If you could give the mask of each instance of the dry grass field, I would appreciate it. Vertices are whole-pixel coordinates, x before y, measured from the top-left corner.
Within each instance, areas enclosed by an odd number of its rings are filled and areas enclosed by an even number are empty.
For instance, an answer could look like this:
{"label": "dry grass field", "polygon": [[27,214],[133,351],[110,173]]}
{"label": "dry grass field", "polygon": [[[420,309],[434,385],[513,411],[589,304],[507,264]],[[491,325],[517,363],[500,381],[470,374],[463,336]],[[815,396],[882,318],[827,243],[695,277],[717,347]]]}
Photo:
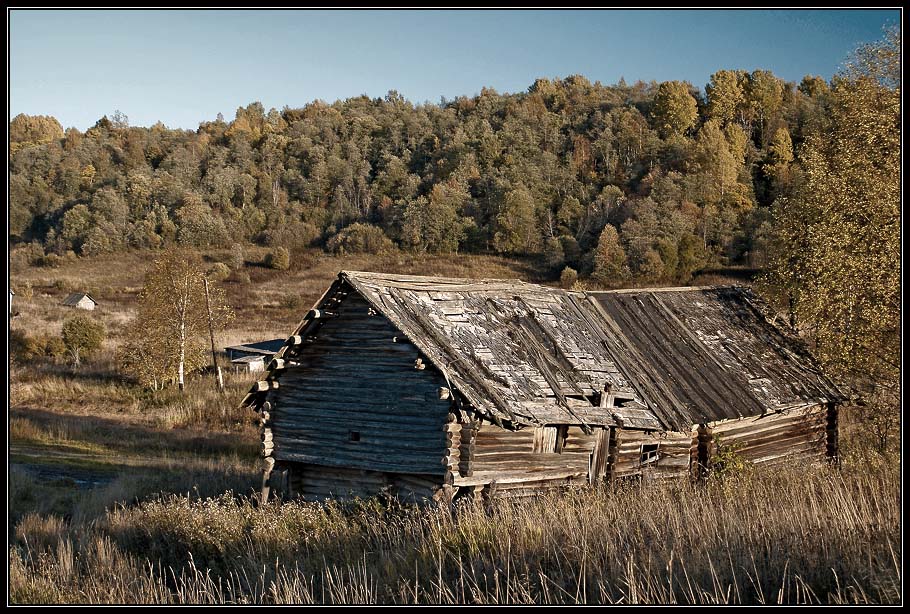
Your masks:
{"label": "dry grass field", "polygon": [[[414,508],[372,500],[349,505],[300,503],[257,505],[250,496],[259,485],[258,436],[253,416],[236,407],[253,376],[229,373],[226,393],[217,392],[210,376],[193,376],[183,394],[171,388],[153,394],[122,378],[115,361],[117,347],[137,332],[129,328],[145,273],[155,254],[144,252],[65,261],[58,268],[36,268],[12,257],[11,285],[17,292],[10,329],[30,335],[59,335],[61,323],[73,311],[59,304],[70,291],[88,291],[101,305],[91,316],[103,322],[109,334],[101,352],[76,369],[61,359],[10,359],[8,514],[10,602],[25,603],[892,603],[901,599],[900,478],[897,456],[859,453],[862,430],[847,423],[841,434],[846,453],[840,468],[820,467],[741,473],[696,486],[685,483],[621,484],[598,490],[576,490],[519,502]],[[219,346],[285,336],[341,270],[369,270],[464,277],[499,277],[557,284],[535,261],[484,256],[432,257],[408,255],[334,257],[318,251],[294,252],[290,270],[277,272],[260,265],[266,249],[247,247],[245,267],[223,284],[238,317],[218,339]],[[714,271],[694,283],[743,282]],[[228,251],[205,253],[208,262],[227,261]]]}

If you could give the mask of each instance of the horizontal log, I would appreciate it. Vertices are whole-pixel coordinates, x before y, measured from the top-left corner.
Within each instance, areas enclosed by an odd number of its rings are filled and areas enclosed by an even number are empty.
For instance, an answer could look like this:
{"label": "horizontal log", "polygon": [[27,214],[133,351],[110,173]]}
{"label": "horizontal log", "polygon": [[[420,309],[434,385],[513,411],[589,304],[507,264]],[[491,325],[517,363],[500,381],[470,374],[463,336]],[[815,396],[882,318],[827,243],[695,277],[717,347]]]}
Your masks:
{"label": "horizontal log", "polygon": [[450,407],[434,401],[427,402],[410,398],[397,400],[381,398],[327,397],[322,399],[286,397],[277,400],[281,401],[280,410],[275,412],[275,416],[288,415],[320,415],[320,411],[327,411],[376,414],[392,416],[398,416],[401,420],[417,419],[428,417],[446,423]]}
{"label": "horizontal log", "polygon": [[739,442],[749,440],[755,440],[770,437],[777,437],[789,433],[812,433],[820,430],[824,430],[828,427],[825,422],[813,423],[788,422],[782,424],[776,423],[766,424],[763,428],[749,429],[737,429],[733,434],[727,433],[719,433],[721,443],[730,442]]}
{"label": "horizontal log", "polygon": [[712,432],[723,433],[734,432],[739,429],[756,427],[761,428],[764,424],[777,423],[792,423],[820,419],[824,420],[827,412],[823,409],[815,409],[809,412],[796,410],[785,413],[770,414],[760,417],[748,417],[708,424]]}
{"label": "horizontal log", "polygon": [[372,458],[350,458],[338,459],[322,455],[316,455],[298,452],[289,452],[277,450],[276,455],[279,460],[309,463],[332,466],[343,466],[347,467],[354,466],[366,469],[402,473],[418,473],[432,475],[445,475],[445,466],[432,462],[427,463],[425,459],[421,458],[417,460],[405,458],[387,458],[380,460]]}
{"label": "horizontal log", "polygon": [[442,485],[441,481],[437,479],[431,479],[403,474],[397,474],[389,476],[393,484],[399,487],[405,487],[418,489],[421,488],[432,489]]}
{"label": "horizontal log", "polygon": [[[428,427],[421,430],[415,429],[408,431],[402,429],[402,425],[386,424],[369,425],[355,421],[349,421],[345,423],[296,424],[273,423],[272,432],[275,437],[296,437],[349,442],[353,444],[362,443],[366,441],[379,442],[390,442],[394,444],[426,446],[431,444],[438,445],[451,446],[454,434]],[[359,441],[351,438],[352,434],[359,436]]]}
{"label": "horizontal log", "polygon": [[497,485],[512,484],[526,482],[538,482],[547,480],[564,479],[575,477],[586,478],[586,471],[582,471],[567,469],[566,470],[554,471],[541,474],[526,475],[514,474],[510,474],[499,472],[487,472],[475,471],[474,475],[470,477],[462,477],[455,480],[455,486],[468,486],[486,484],[496,481]]}
{"label": "horizontal log", "polygon": [[434,440],[402,440],[399,434],[397,438],[389,434],[381,434],[359,433],[360,441],[350,441],[348,433],[326,433],[322,434],[304,433],[291,433],[280,431],[274,435],[273,440],[285,449],[298,449],[304,446],[349,451],[353,452],[358,450],[375,455],[382,455],[393,451],[412,454],[431,454],[439,458],[448,447],[448,441],[442,438]]}
{"label": "horizontal log", "polygon": [[806,442],[808,443],[792,446],[787,449],[776,452],[767,452],[760,456],[754,456],[751,460],[754,464],[764,464],[777,459],[781,459],[785,460],[789,457],[796,458],[816,458],[820,461],[824,461],[825,453],[824,446],[819,447],[818,443],[814,442]]}
{"label": "horizontal log", "polygon": [[350,398],[354,395],[362,396],[362,390],[370,390],[372,396],[392,401],[396,398],[412,398],[439,405],[447,405],[438,400],[432,379],[416,378],[423,381],[416,381],[409,373],[380,378],[368,377],[361,378],[349,375],[338,376],[323,373],[319,378],[291,378],[286,375],[282,378],[284,382],[285,394],[313,394],[316,401],[335,396]]}
{"label": "horizontal log", "polygon": [[378,490],[385,486],[391,485],[391,481],[380,473],[372,475],[357,476],[353,476],[341,474],[334,474],[330,471],[326,471],[323,476],[307,475],[302,477],[300,483],[304,488],[309,487],[348,488],[352,487],[369,488],[374,488]]}
{"label": "horizontal log", "polygon": [[303,428],[322,428],[325,423],[339,422],[344,423],[356,423],[363,426],[381,428],[385,426],[393,426],[399,429],[406,427],[422,433],[427,432],[443,431],[445,416],[433,415],[412,415],[407,413],[372,411],[355,411],[341,406],[336,407],[328,407],[317,410],[299,410],[284,412],[278,410],[271,423],[281,428],[285,426]]}
{"label": "horizontal log", "polygon": [[824,435],[813,438],[808,438],[804,436],[797,436],[782,440],[765,442],[736,450],[736,454],[742,458],[750,461],[755,458],[758,458],[769,453],[780,453],[785,454],[789,452],[802,450],[806,446],[818,450],[820,456],[824,454],[826,449]]}
{"label": "horizontal log", "polygon": [[[444,455],[445,447],[441,445],[437,447],[423,447],[397,446],[389,444],[381,445],[375,442],[371,444],[363,445],[359,442],[343,442],[297,438],[285,438],[278,435],[273,442],[276,447],[276,456],[282,458],[292,455],[306,455],[306,459],[300,458],[305,462],[320,463],[324,461],[333,466],[346,466],[344,461],[349,460],[375,461],[383,460],[421,463],[426,466],[438,464]],[[375,469],[367,465],[358,463],[352,468]],[[374,470],[391,471],[388,468]],[[413,472],[410,468],[401,472]]]}
{"label": "horizontal log", "polygon": [[474,459],[472,468],[476,471],[511,470],[530,473],[565,468],[587,469],[589,463],[587,459],[549,459],[530,464],[525,458],[493,459]]}

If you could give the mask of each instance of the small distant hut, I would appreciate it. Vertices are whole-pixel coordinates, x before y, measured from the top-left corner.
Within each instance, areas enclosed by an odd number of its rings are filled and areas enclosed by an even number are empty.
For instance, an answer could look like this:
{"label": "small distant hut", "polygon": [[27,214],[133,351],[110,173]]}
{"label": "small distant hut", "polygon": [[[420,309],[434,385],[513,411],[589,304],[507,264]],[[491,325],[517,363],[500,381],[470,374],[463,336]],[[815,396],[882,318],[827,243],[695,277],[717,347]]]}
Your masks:
{"label": "small distant hut", "polygon": [[264,371],[265,363],[273,357],[284,345],[286,339],[280,338],[225,347],[225,352],[236,372],[244,371],[253,372]]}
{"label": "small distant hut", "polygon": [[62,303],[65,306],[92,311],[97,307],[97,303],[88,293],[74,292],[69,295]]}
{"label": "small distant hut", "polygon": [[445,499],[466,494],[520,496],[568,484],[590,484],[622,478],[646,479],[699,476],[710,470],[719,450],[732,451],[753,464],[836,460],[838,407],[847,398],[821,371],[793,332],[777,326],[773,314],[749,289],[738,287],[646,289],[605,292],[573,292],[515,281],[454,279],[343,271],[269,363],[267,376],[255,384],[243,402],[260,413],[265,470],[263,491],[315,500],[390,493],[406,500]]}

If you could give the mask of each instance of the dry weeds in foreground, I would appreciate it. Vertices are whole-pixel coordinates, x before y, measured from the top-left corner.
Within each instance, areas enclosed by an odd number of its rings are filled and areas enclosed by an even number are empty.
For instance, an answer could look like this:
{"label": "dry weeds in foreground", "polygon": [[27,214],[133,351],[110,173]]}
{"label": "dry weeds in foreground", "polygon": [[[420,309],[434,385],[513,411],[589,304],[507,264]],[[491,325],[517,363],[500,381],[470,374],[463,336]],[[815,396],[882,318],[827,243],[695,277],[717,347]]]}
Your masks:
{"label": "dry weeds in foreground", "polygon": [[93,522],[70,524],[54,516],[27,515],[15,529],[10,556],[10,600],[17,603],[847,603],[897,603],[901,598],[899,476],[896,462],[870,459],[840,468],[818,467],[763,471],[698,486],[681,483],[626,484],[597,491],[585,489],[521,501],[502,501],[490,508],[468,502],[449,508],[413,508],[368,501],[350,505],[294,503],[257,506],[247,498],[228,495],[207,499],[169,495],[134,506],[110,510]]}

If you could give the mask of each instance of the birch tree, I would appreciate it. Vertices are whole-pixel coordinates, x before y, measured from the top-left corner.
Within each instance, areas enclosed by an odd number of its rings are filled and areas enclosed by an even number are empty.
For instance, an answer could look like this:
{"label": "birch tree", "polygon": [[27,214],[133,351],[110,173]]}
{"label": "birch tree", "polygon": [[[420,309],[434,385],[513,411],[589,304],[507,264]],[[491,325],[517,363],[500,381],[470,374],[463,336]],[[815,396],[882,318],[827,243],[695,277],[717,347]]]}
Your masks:
{"label": "birch tree", "polygon": [[201,261],[197,253],[176,248],[164,252],[147,275],[139,299],[140,303],[139,312],[134,328],[137,338],[128,344],[124,362],[145,384],[157,387],[165,381],[176,381],[179,389],[183,390],[187,373],[202,367],[206,361],[207,342],[214,331],[221,330],[233,317],[232,309],[226,304],[223,290],[210,280],[208,306],[206,301],[205,278]]}
{"label": "birch tree", "polygon": [[811,336],[821,361],[831,371],[862,391],[869,404],[867,415],[877,421],[874,425],[884,449],[890,429],[897,421],[900,398],[901,339],[901,150],[900,31],[891,29],[883,41],[859,49],[844,71],[833,80],[831,95],[832,127],[827,133],[810,137],[798,153],[798,164],[804,178],[791,197],[778,199],[774,207],[774,250],[764,283],[770,294],[780,296],[788,303],[792,321]]}

